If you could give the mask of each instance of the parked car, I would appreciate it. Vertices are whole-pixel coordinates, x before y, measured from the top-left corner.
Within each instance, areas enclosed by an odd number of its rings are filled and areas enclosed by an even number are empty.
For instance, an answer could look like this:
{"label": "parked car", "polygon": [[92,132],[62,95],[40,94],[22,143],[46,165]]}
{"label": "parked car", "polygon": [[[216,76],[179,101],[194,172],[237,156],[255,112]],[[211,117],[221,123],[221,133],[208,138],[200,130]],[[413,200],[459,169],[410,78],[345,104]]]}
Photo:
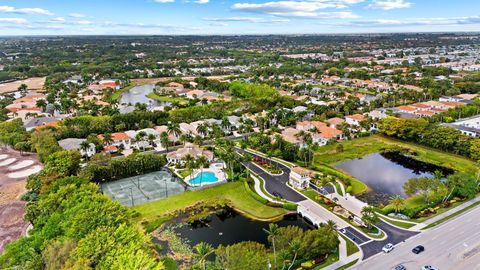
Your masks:
{"label": "parked car", "polygon": [[396,266],[395,266],[394,270],[406,270],[406,267],[404,265],[400,264]]}
{"label": "parked car", "polygon": [[413,253],[418,254],[424,251],[426,249],[421,245],[416,246],[413,250],[412,248],[412,251]]}
{"label": "parked car", "polygon": [[273,192],[272,195],[281,199],[283,199],[283,197],[280,193],[276,192]]}
{"label": "parked car", "polygon": [[438,269],[432,266],[428,265],[424,266],[420,269],[425,270],[438,270]]}
{"label": "parked car", "polygon": [[394,249],[394,245],[391,243],[389,243],[385,245],[382,249],[382,250],[384,253],[388,253],[392,251]]}

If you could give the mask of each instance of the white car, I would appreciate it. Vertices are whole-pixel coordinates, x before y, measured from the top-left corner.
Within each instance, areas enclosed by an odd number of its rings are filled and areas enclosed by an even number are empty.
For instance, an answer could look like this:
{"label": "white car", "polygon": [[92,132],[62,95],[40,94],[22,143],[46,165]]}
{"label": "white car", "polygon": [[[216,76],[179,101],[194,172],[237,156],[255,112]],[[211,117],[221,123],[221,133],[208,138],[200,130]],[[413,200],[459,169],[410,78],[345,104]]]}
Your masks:
{"label": "white car", "polygon": [[438,269],[432,266],[428,265],[424,266],[420,269],[423,270],[438,270]]}
{"label": "white car", "polygon": [[388,253],[392,251],[394,249],[394,245],[391,243],[389,243],[385,245],[382,249],[382,250],[384,253]]}

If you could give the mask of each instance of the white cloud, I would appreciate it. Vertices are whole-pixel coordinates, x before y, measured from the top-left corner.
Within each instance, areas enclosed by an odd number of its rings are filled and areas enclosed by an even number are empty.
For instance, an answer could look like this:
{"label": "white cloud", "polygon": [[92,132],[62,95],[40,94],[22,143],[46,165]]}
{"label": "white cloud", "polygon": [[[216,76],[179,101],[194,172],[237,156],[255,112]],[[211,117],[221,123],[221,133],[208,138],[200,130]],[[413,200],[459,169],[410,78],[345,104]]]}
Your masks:
{"label": "white cloud", "polygon": [[281,23],[288,22],[291,20],[285,19],[268,19],[252,17],[223,17],[219,18],[203,18],[202,20],[206,21],[221,22],[239,22],[260,23],[267,23],[265,24],[272,23]]}
{"label": "white cloud", "polygon": [[17,24],[26,24],[29,22],[25,19],[21,18],[0,18],[0,22],[12,23]]}
{"label": "white cloud", "polygon": [[[346,6],[341,2],[331,2],[323,0],[319,0],[315,1],[288,1],[268,2],[256,4],[252,3],[237,3],[232,6],[232,9],[239,11],[256,13],[260,13],[278,16],[305,17],[318,18],[357,18],[358,16],[349,11],[335,12],[317,12],[320,10],[330,8],[343,8]],[[349,0],[352,1],[359,1],[357,0]]]}
{"label": "white cloud", "polygon": [[157,3],[171,3],[175,2],[175,0],[153,0]]}
{"label": "white cloud", "polygon": [[83,25],[90,25],[94,23],[94,22],[86,20],[79,20],[81,21],[77,21],[76,24]]}
{"label": "white cloud", "polygon": [[85,14],[79,13],[70,13],[69,16],[75,18],[85,18],[86,16]]}
{"label": "white cloud", "polygon": [[0,6],[0,12],[5,13],[25,14],[45,15],[51,16],[54,15],[53,13],[45,9],[39,8],[17,8],[10,6]]}
{"label": "white cloud", "polygon": [[194,3],[201,4],[205,4],[209,3],[209,0],[195,0]]}
{"label": "white cloud", "polygon": [[408,8],[412,6],[412,3],[408,2],[404,0],[374,0],[372,3],[367,6],[367,8],[376,9],[390,10],[395,9]]}

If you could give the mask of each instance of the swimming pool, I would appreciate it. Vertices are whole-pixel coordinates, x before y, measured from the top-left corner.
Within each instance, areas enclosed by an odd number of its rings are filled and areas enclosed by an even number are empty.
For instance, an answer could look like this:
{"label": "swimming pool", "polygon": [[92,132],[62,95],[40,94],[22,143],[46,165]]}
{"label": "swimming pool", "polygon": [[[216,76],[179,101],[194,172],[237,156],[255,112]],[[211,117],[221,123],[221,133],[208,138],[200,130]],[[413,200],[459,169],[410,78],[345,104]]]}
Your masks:
{"label": "swimming pool", "polygon": [[201,172],[195,177],[189,180],[189,184],[195,186],[208,183],[213,183],[218,182],[218,178],[216,177],[215,173],[211,172]]}

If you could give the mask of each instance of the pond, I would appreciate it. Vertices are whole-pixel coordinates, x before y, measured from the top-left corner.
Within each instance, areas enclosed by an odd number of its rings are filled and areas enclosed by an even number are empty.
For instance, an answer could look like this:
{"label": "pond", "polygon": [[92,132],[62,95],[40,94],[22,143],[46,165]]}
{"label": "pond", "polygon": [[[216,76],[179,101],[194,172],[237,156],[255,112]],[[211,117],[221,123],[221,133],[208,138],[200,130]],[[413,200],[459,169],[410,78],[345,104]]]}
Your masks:
{"label": "pond", "polygon": [[153,92],[156,86],[153,84],[145,84],[147,85],[136,86],[125,92],[121,95],[120,104],[129,104],[134,105],[138,103],[145,104],[151,108],[161,106],[168,106],[172,104],[168,102],[163,102],[157,101],[147,97],[149,93]]}
{"label": "pond", "polygon": [[369,186],[371,190],[358,198],[370,204],[383,204],[387,203],[390,197],[397,194],[406,197],[406,195],[403,189],[403,184],[413,177],[431,177],[435,171],[439,171],[446,175],[452,174],[453,170],[447,168],[416,160],[399,152],[387,152],[383,153],[377,153],[335,164],[335,167],[349,173]]}
{"label": "pond", "polygon": [[[210,215],[206,219],[193,222],[177,228],[175,230],[180,237],[186,240],[193,246],[201,242],[205,242],[210,244],[215,247],[222,245],[229,245],[244,241],[253,241],[268,245],[267,235],[264,230],[268,228],[270,222],[255,221],[244,216],[231,209],[226,208],[220,213]],[[314,227],[295,214],[284,216],[284,219],[275,223],[282,227],[292,225],[300,227],[304,229],[312,229]]]}

